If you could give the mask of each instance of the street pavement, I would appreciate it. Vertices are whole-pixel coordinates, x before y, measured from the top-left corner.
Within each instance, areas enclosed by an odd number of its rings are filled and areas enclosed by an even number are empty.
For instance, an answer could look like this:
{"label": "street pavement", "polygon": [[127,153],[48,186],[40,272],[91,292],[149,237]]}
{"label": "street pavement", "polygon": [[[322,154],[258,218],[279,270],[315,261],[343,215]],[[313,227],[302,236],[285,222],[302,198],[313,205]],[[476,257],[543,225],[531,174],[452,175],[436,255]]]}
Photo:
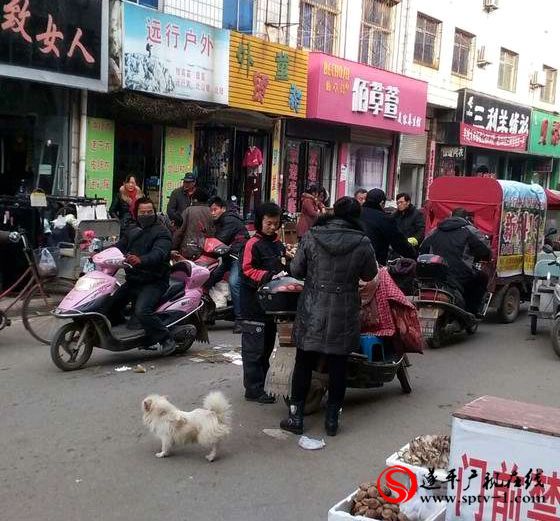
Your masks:
{"label": "street pavement", "polygon": [[[228,362],[212,362],[209,356],[239,345],[240,339],[224,328],[211,330],[211,346],[196,345],[187,356],[162,359],[135,351],[117,355],[97,350],[84,370],[64,374],[52,364],[47,347],[37,344],[19,324],[0,332],[0,520],[7,521],[157,521],[218,521],[326,521],[328,509],[366,479],[374,479],[384,466],[385,458],[418,434],[450,432],[451,413],[462,404],[486,394],[553,406],[558,404],[558,377],[560,362],[549,343],[548,324],[543,324],[536,339],[530,336],[527,315],[522,315],[514,325],[484,323],[474,337],[461,337],[452,345],[411,357],[412,395],[402,395],[397,381],[377,390],[349,390],[338,437],[325,439],[327,447],[316,452],[299,449],[296,435],[282,441],[265,435],[261,430],[276,427],[286,411],[284,404],[265,406],[243,401],[241,367]],[[231,399],[234,409],[234,431],[215,463],[206,462],[203,449],[193,446],[177,450],[171,458],[157,459],[154,454],[160,446],[141,425],[141,399],[151,392],[165,394],[181,409],[197,408],[206,392],[219,388]],[[324,438],[321,414],[305,418],[308,436]],[[147,373],[115,372],[117,366],[144,364]],[[197,353],[207,358],[196,362]]]}

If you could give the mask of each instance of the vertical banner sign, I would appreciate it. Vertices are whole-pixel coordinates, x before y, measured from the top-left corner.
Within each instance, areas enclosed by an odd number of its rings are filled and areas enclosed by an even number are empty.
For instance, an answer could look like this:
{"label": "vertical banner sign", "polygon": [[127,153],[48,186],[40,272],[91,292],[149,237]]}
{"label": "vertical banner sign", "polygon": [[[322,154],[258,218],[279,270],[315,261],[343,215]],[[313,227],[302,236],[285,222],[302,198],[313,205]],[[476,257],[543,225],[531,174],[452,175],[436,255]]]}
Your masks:
{"label": "vertical banner sign", "polygon": [[164,164],[164,169],[161,207],[164,212],[167,207],[167,203],[171,192],[182,184],[182,180],[185,174],[192,171],[193,165],[194,134],[191,128],[177,128],[167,127],[165,131]]}
{"label": "vertical banner sign", "polygon": [[274,125],[272,147],[272,157],[271,178],[270,199],[280,204],[279,197],[279,178],[281,141],[281,119],[277,119]]}
{"label": "vertical banner sign", "polygon": [[95,118],[88,118],[87,122],[86,163],[86,196],[104,198],[110,205],[113,195],[114,151],[115,129],[115,125],[113,121],[105,119]]}

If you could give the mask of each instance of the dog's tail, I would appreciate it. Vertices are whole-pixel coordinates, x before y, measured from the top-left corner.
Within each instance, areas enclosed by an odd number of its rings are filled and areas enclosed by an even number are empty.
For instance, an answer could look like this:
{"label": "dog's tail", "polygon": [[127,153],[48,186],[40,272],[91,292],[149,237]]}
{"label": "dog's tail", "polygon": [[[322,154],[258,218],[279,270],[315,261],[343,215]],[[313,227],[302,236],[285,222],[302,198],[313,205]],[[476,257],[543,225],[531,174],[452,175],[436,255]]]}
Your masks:
{"label": "dog's tail", "polygon": [[231,423],[231,405],[221,391],[213,391],[206,396],[203,403],[203,408],[214,412],[217,416],[219,422],[229,426]]}

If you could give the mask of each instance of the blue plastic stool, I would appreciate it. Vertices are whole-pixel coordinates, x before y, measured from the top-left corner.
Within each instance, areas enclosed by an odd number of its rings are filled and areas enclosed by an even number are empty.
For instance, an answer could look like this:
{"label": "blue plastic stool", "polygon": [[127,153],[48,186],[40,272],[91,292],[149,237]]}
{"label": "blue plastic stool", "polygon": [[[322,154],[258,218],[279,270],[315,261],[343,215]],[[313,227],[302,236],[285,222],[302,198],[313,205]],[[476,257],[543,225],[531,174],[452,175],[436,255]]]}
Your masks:
{"label": "blue plastic stool", "polygon": [[362,334],[360,338],[360,342],[361,352],[368,357],[368,361],[372,362],[374,359],[374,354],[377,350],[381,350],[381,359],[384,360],[385,359],[384,346],[383,338],[368,334]]}

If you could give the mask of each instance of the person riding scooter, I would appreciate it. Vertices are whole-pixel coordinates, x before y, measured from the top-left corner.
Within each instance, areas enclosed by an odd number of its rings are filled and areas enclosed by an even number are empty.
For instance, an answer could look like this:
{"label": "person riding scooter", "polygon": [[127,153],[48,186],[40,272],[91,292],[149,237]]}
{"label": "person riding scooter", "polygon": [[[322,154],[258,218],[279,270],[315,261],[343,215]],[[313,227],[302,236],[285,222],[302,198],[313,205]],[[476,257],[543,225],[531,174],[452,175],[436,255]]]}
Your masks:
{"label": "person riding scooter", "polygon": [[443,257],[449,265],[449,278],[448,283],[461,293],[465,301],[465,309],[480,318],[482,304],[487,290],[488,280],[487,274],[474,268],[474,263],[479,260],[490,260],[492,251],[482,238],[481,232],[469,222],[466,210],[462,208],[455,208],[450,217],[442,221],[438,226],[422,243],[420,249],[420,254],[434,254]]}
{"label": "person riding scooter", "polygon": [[134,301],[134,314],[154,345],[159,344],[158,350],[165,355],[175,352],[175,342],[171,337],[168,330],[155,312],[163,296],[168,288],[170,268],[169,264],[172,241],[170,232],[162,225],[158,223],[155,206],[149,198],[144,197],[137,200],[135,210],[137,226],[130,227],[115,245],[125,256],[125,260],[131,266],[126,268],[126,282],[118,289],[113,298],[112,309],[119,313],[129,302]]}

